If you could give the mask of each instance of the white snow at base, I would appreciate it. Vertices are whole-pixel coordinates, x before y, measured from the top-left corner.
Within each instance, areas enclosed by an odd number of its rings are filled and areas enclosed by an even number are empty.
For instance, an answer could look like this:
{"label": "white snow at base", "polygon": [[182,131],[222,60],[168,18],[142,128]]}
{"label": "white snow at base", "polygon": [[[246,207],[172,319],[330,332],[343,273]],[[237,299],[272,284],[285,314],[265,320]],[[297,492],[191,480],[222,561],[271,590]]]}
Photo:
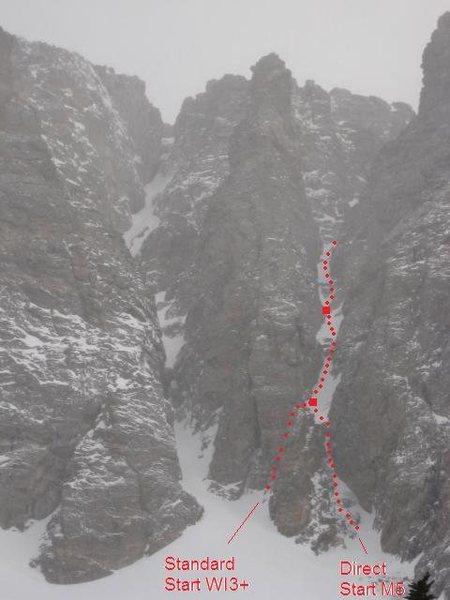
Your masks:
{"label": "white snow at base", "polygon": [[219,558],[236,557],[237,572],[230,573],[251,582],[251,589],[232,593],[233,597],[261,600],[289,599],[314,600],[330,600],[339,596],[338,587],[342,579],[338,572],[340,560],[376,563],[387,560],[388,578],[399,579],[411,574],[413,564],[402,563],[381,551],[378,534],[371,529],[372,516],[359,509],[363,516],[361,536],[369,550],[369,557],[365,557],[358,539],[345,539],[346,548],[336,548],[327,553],[317,556],[308,548],[280,535],[269,518],[267,503],[261,504],[230,545],[226,542],[257,501],[262,502],[263,495],[258,492],[248,493],[238,500],[233,502],[217,496],[208,491],[208,481],[206,477],[212,446],[202,452],[202,437],[193,434],[189,426],[184,422],[176,424],[177,443],[183,475],[182,484],[187,491],[195,495],[206,511],[197,525],[187,528],[180,538],[159,552],[117,572],[107,578],[83,584],[62,586],[47,584],[38,569],[28,568],[28,561],[37,554],[39,539],[45,523],[36,523],[25,532],[0,531],[0,575],[2,600],[154,600],[207,598],[214,600],[230,597],[227,593],[190,592],[176,593],[164,591],[164,580],[167,575],[178,576],[176,572],[164,572],[164,558],[169,555],[190,559],[200,559],[207,556]]}
{"label": "white snow at base", "polygon": [[[195,573],[164,572],[164,558],[169,555],[190,559],[236,557],[237,571],[232,573],[219,573],[219,575],[235,575],[250,582],[250,590],[231,593],[233,597],[261,600],[289,599],[314,600],[329,600],[339,597],[339,585],[343,579],[339,574],[339,560],[378,563],[386,560],[389,580],[399,580],[412,575],[414,563],[402,563],[396,558],[382,552],[379,541],[379,534],[373,530],[373,517],[356,505],[351,511],[361,513],[361,537],[368,548],[369,556],[364,555],[359,539],[345,538],[345,548],[339,547],[317,556],[305,545],[300,545],[278,533],[268,514],[268,504],[260,492],[248,492],[237,501],[229,501],[210,492],[207,475],[213,444],[202,450],[205,434],[195,436],[187,422],[178,422],[175,427],[178,454],[183,474],[182,483],[184,489],[196,497],[205,510],[203,517],[197,524],[186,529],[178,539],[157,553],[98,581],[75,585],[58,586],[47,583],[38,569],[29,568],[29,561],[38,555],[39,541],[48,519],[31,525],[24,533],[0,530],[0,575],[1,600],[152,600],[208,598],[214,600],[230,597],[227,593],[191,592],[174,593],[163,590],[165,576],[197,577]],[[167,356],[167,366],[172,366],[184,341],[182,336],[169,337],[165,335],[164,340]],[[163,305],[158,312],[163,327],[179,321],[183,317],[165,318],[171,304],[165,302],[165,291],[156,295],[156,302]],[[321,407],[327,410],[341,375],[335,375],[330,378],[321,396]],[[257,501],[261,504],[229,546],[227,541]],[[153,213],[150,209],[146,219],[142,218],[140,227],[134,222],[135,231],[148,236],[149,218]],[[328,331],[325,325],[316,336],[320,343],[326,343]],[[338,331],[342,316],[339,309],[334,311],[334,326]],[[319,271],[319,295],[322,302],[325,288]],[[137,233],[129,238],[134,249],[140,249],[141,239],[134,245]],[[370,583],[370,578],[360,578],[359,583]],[[117,385],[125,385],[126,381],[118,380]],[[214,435],[210,430],[208,438],[213,439]],[[33,346],[36,340],[27,340]],[[346,578],[356,582],[358,578]]]}
{"label": "white snow at base", "polygon": [[143,243],[148,236],[159,224],[160,220],[154,212],[154,202],[157,197],[165,188],[172,178],[172,174],[167,174],[157,173],[151,182],[145,186],[146,197],[144,207],[138,212],[132,216],[132,224],[129,230],[123,234],[124,240],[132,255],[135,256],[139,253]]}
{"label": "white snow at base", "polygon": [[[346,539],[346,548],[336,548],[327,553],[317,556],[306,546],[296,544],[294,540],[281,536],[277,531],[268,514],[268,503],[261,492],[248,492],[236,502],[219,497],[208,491],[207,473],[212,444],[204,455],[201,450],[201,438],[193,435],[186,423],[176,423],[177,446],[183,473],[183,487],[197,498],[205,509],[204,517],[196,527],[186,532],[179,544],[187,543],[192,534],[192,546],[187,545],[185,553],[192,558],[209,554],[213,556],[235,556],[240,577],[244,577],[253,584],[250,592],[235,592],[238,597],[262,600],[287,599],[299,597],[303,600],[329,600],[338,596],[338,587],[341,580],[338,571],[340,560],[355,560],[363,562],[365,557],[358,539]],[[357,507],[363,516],[361,535],[369,550],[371,562],[387,561],[390,576],[400,578],[411,573],[411,566],[381,552],[377,533],[371,529],[373,517]],[[226,543],[257,501],[261,503],[230,545]],[[192,597],[211,597],[211,594],[192,594]]]}

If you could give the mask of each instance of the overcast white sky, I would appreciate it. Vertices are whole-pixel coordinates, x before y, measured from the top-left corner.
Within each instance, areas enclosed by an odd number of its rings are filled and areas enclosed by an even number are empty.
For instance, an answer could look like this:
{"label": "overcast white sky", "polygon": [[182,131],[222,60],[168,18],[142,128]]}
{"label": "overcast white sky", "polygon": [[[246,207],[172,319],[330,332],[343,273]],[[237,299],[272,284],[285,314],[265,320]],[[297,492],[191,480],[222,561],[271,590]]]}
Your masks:
{"label": "overcast white sky", "polygon": [[202,91],[207,81],[229,72],[249,75],[249,67],[262,55],[275,51],[284,59],[299,83],[311,78],[327,89],[337,86],[348,88],[358,93],[379,95],[387,100],[404,100],[416,106],[421,84],[421,55],[440,14],[450,9],[450,0],[0,0],[0,26],[13,33],[20,34],[32,40],[44,40],[79,52],[95,63],[108,64],[120,72],[138,75],[147,82],[147,93],[167,121],[173,121],[184,98]]}

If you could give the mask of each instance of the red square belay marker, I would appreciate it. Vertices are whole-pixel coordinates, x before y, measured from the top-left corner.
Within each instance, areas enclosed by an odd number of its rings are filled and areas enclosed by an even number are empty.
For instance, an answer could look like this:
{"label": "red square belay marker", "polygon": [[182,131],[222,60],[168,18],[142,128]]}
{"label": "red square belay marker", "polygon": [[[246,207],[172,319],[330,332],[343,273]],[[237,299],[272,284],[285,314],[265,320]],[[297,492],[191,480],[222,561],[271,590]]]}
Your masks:
{"label": "red square belay marker", "polygon": [[318,405],[318,401],[317,398],[311,397],[308,401],[309,406],[314,407]]}
{"label": "red square belay marker", "polygon": [[322,308],[322,314],[327,315],[331,314],[331,310],[330,306],[323,305]]}

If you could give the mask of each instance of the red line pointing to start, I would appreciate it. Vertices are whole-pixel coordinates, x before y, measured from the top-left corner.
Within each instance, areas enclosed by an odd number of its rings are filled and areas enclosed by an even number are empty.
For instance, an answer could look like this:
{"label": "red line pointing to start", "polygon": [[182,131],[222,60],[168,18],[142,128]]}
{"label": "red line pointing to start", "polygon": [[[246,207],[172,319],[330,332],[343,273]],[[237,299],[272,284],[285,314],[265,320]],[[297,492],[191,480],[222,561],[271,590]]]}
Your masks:
{"label": "red line pointing to start", "polygon": [[367,556],[368,552],[367,549],[364,543],[361,538],[358,538],[365,553]]}
{"label": "red line pointing to start", "polygon": [[[325,318],[324,320],[329,330],[330,345],[326,350],[319,376],[308,400],[304,402],[298,402],[291,408],[279,448],[274,459],[274,463],[269,474],[267,483],[264,488],[265,496],[272,492],[274,483],[280,476],[280,469],[285,453],[285,444],[289,437],[294,426],[297,418],[303,409],[313,412],[316,417],[316,422],[324,428],[325,438],[325,449],[332,487],[332,494],[331,498],[334,503],[337,512],[350,528],[357,532],[361,529],[359,522],[344,505],[339,488],[338,475],[333,457],[331,435],[330,431],[331,423],[326,414],[320,414],[320,395],[324,390],[327,376],[331,373],[333,357],[336,351],[336,338],[338,331],[333,325],[332,303],[335,299],[335,281],[331,278],[330,267],[333,252],[338,243],[335,239],[324,253],[322,260],[322,269],[324,278],[329,288],[328,298],[322,305],[322,313]],[[226,543],[230,544],[241,529],[247,522],[258,506],[259,502],[254,506],[238,528]],[[358,538],[364,552],[367,556],[368,552],[363,541]]]}
{"label": "red line pointing to start", "polygon": [[261,503],[257,502],[253,507],[251,510],[240,525],[233,534],[228,541],[227,544],[230,544],[234,538],[240,530],[245,524],[254,512],[259,505]]}

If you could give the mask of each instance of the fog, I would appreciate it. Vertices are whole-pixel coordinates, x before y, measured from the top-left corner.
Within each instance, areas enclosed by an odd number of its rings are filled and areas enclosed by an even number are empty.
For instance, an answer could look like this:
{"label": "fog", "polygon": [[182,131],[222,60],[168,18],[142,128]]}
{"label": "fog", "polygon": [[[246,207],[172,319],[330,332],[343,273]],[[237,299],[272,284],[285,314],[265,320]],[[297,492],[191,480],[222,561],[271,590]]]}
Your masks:
{"label": "fog", "polygon": [[33,40],[47,41],[79,52],[94,63],[108,64],[120,72],[138,75],[146,81],[148,95],[169,123],[174,120],[184,97],[202,92],[207,81],[229,72],[249,75],[249,68],[262,55],[275,51],[284,59],[298,81],[313,79],[327,89],[337,86],[348,88],[357,93],[377,95],[389,101],[402,99],[416,107],[421,85],[421,55],[440,14],[450,9],[450,0],[0,0],[0,25],[7,30]]}

